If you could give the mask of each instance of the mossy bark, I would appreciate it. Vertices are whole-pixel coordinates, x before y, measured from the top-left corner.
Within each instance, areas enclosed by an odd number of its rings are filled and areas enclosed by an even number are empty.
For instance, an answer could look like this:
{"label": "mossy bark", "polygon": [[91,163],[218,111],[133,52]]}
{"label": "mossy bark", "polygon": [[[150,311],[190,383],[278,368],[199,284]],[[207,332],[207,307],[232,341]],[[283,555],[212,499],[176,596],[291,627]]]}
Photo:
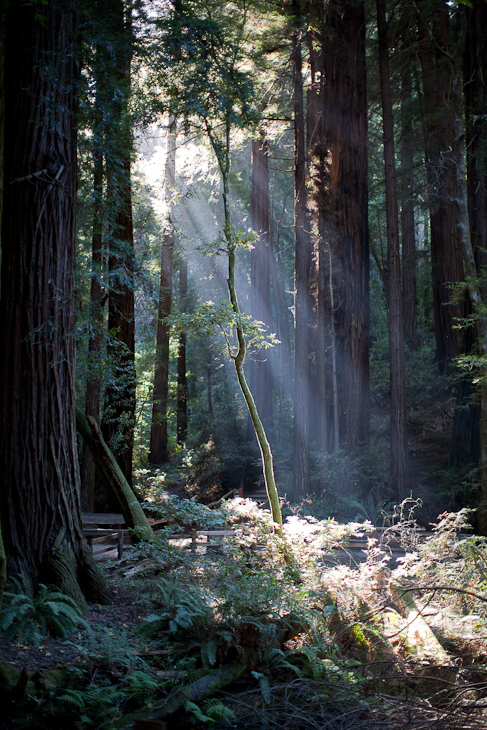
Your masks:
{"label": "mossy bark", "polygon": [[106,604],[111,603],[112,596],[95,563],[88,545],[83,541],[76,555],[71,546],[61,543],[59,547],[55,544],[49,555],[46,568],[46,577],[64,593],[72,597],[82,612],[87,613],[87,607],[85,596],[90,600],[97,603]]}
{"label": "mossy bark", "polygon": [[248,669],[247,664],[240,664],[225,665],[213,670],[180,689],[167,700],[153,704],[151,710],[152,717],[148,717],[148,710],[143,710],[126,716],[115,722],[116,728],[125,728],[134,723],[137,728],[137,721],[159,721],[173,714],[187,702],[197,703],[203,699],[212,695],[219,690],[240,678]]}
{"label": "mossy bark", "polygon": [[415,647],[418,654],[425,657],[434,664],[445,666],[451,664],[451,659],[449,655],[438,640],[432,630],[423,618],[410,590],[405,589],[401,586],[391,584],[390,589],[395,602],[401,614],[408,622],[407,631],[409,640]]}
{"label": "mossy bark", "polygon": [[235,283],[235,263],[236,243],[232,234],[229,204],[230,140],[230,125],[227,119],[226,124],[226,139],[223,153],[219,146],[214,143],[212,132],[208,129],[209,137],[218,160],[222,177],[223,189],[224,221],[224,233],[227,245],[228,267],[228,274],[227,283],[230,301],[236,322],[235,327],[237,338],[237,352],[232,355],[239,385],[243,394],[252,422],[261,453],[265,486],[277,534],[283,537],[282,526],[282,517],[273,468],[273,458],[268,440],[251,392],[246,380],[243,367],[246,353],[246,345],[244,329],[241,323],[240,310],[237,297]]}
{"label": "mossy bark", "polygon": [[120,467],[107,445],[95,420],[87,417],[78,407],[76,413],[77,429],[90,449],[96,462],[102,471],[119,505],[127,526],[133,530],[137,530],[137,535],[133,537],[136,541],[140,535],[141,531],[149,537],[153,532],[144,513],[135,495],[124,476]]}

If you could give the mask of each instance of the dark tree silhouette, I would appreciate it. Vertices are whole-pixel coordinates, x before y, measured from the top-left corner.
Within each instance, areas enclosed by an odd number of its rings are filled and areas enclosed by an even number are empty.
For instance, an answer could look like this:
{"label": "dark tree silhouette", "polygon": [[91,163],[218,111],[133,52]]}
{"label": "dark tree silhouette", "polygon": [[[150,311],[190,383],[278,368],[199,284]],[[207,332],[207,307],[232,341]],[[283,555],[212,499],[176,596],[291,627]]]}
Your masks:
{"label": "dark tree silhouette", "polygon": [[45,19],[37,17],[38,5],[12,2],[8,9],[6,40],[5,103],[4,213],[2,223],[2,294],[0,311],[0,500],[2,524],[10,576],[22,572],[36,585],[41,581],[54,583],[84,607],[83,593],[96,600],[108,600],[107,592],[82,535],[75,419],[73,294],[75,249],[76,153],[76,87],[78,70],[76,63],[76,3],[51,1],[41,9]]}

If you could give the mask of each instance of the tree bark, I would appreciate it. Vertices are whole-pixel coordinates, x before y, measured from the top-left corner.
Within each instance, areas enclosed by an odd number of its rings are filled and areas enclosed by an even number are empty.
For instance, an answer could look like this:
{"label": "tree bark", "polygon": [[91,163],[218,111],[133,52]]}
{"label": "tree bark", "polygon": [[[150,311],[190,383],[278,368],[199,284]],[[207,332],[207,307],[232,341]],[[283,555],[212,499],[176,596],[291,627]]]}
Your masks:
{"label": "tree bark", "polygon": [[301,13],[298,0],[294,0],[293,5],[296,26],[292,34],[293,97],[294,119],[294,164],[295,170],[294,215],[295,265],[294,300],[294,394],[293,477],[293,499],[298,500],[304,497],[309,489],[309,331],[312,306],[311,293],[309,288],[311,265],[311,245],[306,197],[306,165],[305,140],[304,95],[302,68]]}
{"label": "tree bark", "polygon": [[[177,368],[177,442],[181,444],[185,443],[187,437],[188,425],[187,383],[186,364],[186,332],[182,331],[179,336],[179,346]],[[181,258],[179,280],[179,287],[180,309],[182,313],[186,312],[186,305],[188,282],[188,266],[186,257],[183,253]]]}
{"label": "tree bark", "polygon": [[446,0],[435,0],[431,4],[431,14],[417,13],[417,22],[423,85],[424,105],[425,150],[431,229],[431,249],[436,348],[435,360],[441,373],[449,372],[456,357],[464,351],[464,333],[455,327],[457,319],[466,316],[466,304],[464,299],[453,300],[452,286],[464,280],[463,257],[457,229],[458,213],[458,198],[457,141],[455,133],[454,71],[452,57],[454,51],[450,37],[450,9]]}
{"label": "tree bark", "polygon": [[[102,213],[103,205],[103,154],[101,95],[100,86],[103,82],[99,74],[96,81],[97,87],[93,127],[93,204],[92,247],[90,298],[90,312],[87,375],[85,391],[85,416],[94,418],[97,423],[100,419],[101,391],[101,362],[104,318],[103,305],[103,287],[101,278],[103,265]],[[96,466],[90,449],[84,449],[81,465],[82,504],[83,509],[90,512],[94,511]]]}
{"label": "tree bark", "polygon": [[312,250],[309,286],[312,303],[310,326],[309,361],[309,430],[311,442],[314,448],[323,453],[333,450],[332,427],[333,419],[332,396],[332,359],[330,355],[332,346],[331,325],[332,308],[329,282],[330,262],[324,212],[327,205],[327,192],[329,183],[326,167],[326,147],[324,137],[324,116],[322,102],[325,79],[323,60],[324,17],[325,9],[322,3],[311,0],[308,4],[308,26],[306,34],[309,61],[310,81],[307,91],[306,117],[307,121],[306,146],[307,166],[306,173],[307,207],[309,216]]}
{"label": "tree bark", "polygon": [[470,293],[474,310],[478,315],[476,348],[483,359],[483,367],[480,397],[480,455],[481,477],[480,503],[478,513],[478,525],[480,534],[487,536],[487,368],[485,364],[487,357],[487,325],[485,311],[487,300],[487,176],[486,172],[487,154],[485,143],[487,136],[487,5],[481,0],[473,0],[472,7],[466,9],[467,33],[465,48],[464,85],[466,112],[467,186],[470,246],[467,250],[465,272],[471,282],[476,284],[476,290]]}
{"label": "tree bark", "polygon": [[[268,165],[268,145],[264,135],[252,140],[251,189],[250,205],[251,209],[251,227],[259,236],[251,253],[251,314],[255,321],[263,322],[269,329],[271,320],[271,259],[273,255],[270,212]],[[251,389],[265,428],[268,433],[272,433],[273,411],[273,382],[271,362],[269,352],[262,348],[251,356],[249,378]]]}
{"label": "tree bark", "polygon": [[338,384],[340,447],[352,456],[359,445],[368,443],[370,418],[369,375],[369,258],[367,168],[367,121],[365,67],[365,14],[363,2],[330,0],[327,5],[326,18],[326,34],[323,40],[325,81],[322,94],[322,102],[329,185],[326,203],[323,207],[322,233],[330,247],[332,258],[334,306],[333,312],[336,347],[336,368]]}
{"label": "tree bark", "polygon": [[110,282],[108,305],[108,353],[113,369],[113,375],[106,389],[102,425],[104,436],[116,455],[117,460],[128,483],[132,484],[133,444],[136,400],[135,346],[134,291],[134,254],[131,179],[131,161],[133,146],[131,123],[128,107],[131,83],[132,36],[130,8],[126,10],[124,0],[106,0],[107,15],[106,20],[115,57],[112,84],[113,95],[107,113],[108,128],[105,153],[107,181],[107,195],[110,213],[108,270]]}
{"label": "tree bark", "polygon": [[[156,345],[156,364],[154,377],[149,462],[155,465],[164,464],[168,459],[168,437],[167,418],[169,383],[169,347],[170,329],[163,319],[171,314],[172,304],[173,269],[173,257],[174,237],[170,212],[169,211],[162,247]],[[175,178],[177,120],[173,118],[168,126],[165,177],[166,202],[169,209],[174,192]]]}
{"label": "tree bark", "polygon": [[[417,348],[417,307],[416,284],[416,252],[414,206],[414,149],[411,120],[411,74],[407,64],[401,70],[401,143],[400,147],[401,173],[401,228],[402,262],[403,321],[406,335],[413,348]],[[410,43],[410,34],[407,35]]]}
{"label": "tree bark", "polygon": [[388,321],[390,370],[391,461],[394,499],[399,502],[407,496],[407,409],[405,375],[403,313],[402,302],[400,256],[396,174],[395,163],[393,114],[389,74],[388,45],[385,0],[377,0],[377,17],[380,77],[383,119],[383,140],[385,171],[386,210],[387,230],[387,285],[386,294]]}
{"label": "tree bark", "polygon": [[[5,59],[4,55],[5,47],[6,13],[6,2],[3,0],[0,3],[0,86],[1,90],[0,97],[0,222],[2,219],[4,188],[4,118],[5,110],[4,105],[5,101],[4,96],[4,69]],[[0,610],[1,610],[3,595],[7,577],[7,565],[4,542],[3,541],[1,523],[0,526]],[[0,273],[2,264],[2,253],[1,224],[0,227]],[[0,277],[0,300],[1,298],[1,275]]]}
{"label": "tree bark", "polygon": [[24,574],[36,586],[41,582],[54,583],[85,609],[83,594],[100,602],[110,598],[83,536],[80,511],[80,484],[76,442],[74,364],[75,360],[74,301],[76,165],[76,86],[78,78],[76,63],[76,3],[50,1],[42,10],[47,19],[41,23],[37,17],[37,7],[15,2],[8,7],[6,44],[5,93],[5,168],[4,213],[2,223],[3,258],[0,321],[0,507],[9,575]]}

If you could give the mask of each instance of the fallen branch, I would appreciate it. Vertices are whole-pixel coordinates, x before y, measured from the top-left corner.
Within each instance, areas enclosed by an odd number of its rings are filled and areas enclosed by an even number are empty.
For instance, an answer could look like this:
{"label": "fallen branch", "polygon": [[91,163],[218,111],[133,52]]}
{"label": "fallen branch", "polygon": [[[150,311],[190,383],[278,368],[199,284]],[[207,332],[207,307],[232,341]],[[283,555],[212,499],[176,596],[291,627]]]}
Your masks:
{"label": "fallen branch", "polygon": [[[248,669],[248,664],[233,664],[222,666],[209,672],[204,676],[187,685],[183,686],[167,699],[161,702],[153,703],[151,707],[152,716],[148,718],[148,708],[122,717],[114,723],[117,728],[125,728],[139,722],[160,722],[168,716],[173,714],[188,702],[197,703],[240,678]],[[155,716],[153,711],[158,712]]]}
{"label": "fallen branch", "polygon": [[418,654],[423,654],[429,658],[435,665],[447,665],[451,664],[450,657],[438,640],[430,627],[421,615],[421,611],[416,604],[411,594],[411,588],[404,589],[403,586],[391,584],[390,589],[395,602],[400,612],[408,622],[407,630],[409,642],[416,647]]}
{"label": "fallen branch", "polygon": [[452,586],[433,585],[423,586],[415,586],[407,587],[399,585],[395,588],[400,588],[404,593],[416,591],[420,592],[433,591],[446,591],[455,592],[473,597],[484,602],[487,602],[487,597],[469,590],[459,588]]}

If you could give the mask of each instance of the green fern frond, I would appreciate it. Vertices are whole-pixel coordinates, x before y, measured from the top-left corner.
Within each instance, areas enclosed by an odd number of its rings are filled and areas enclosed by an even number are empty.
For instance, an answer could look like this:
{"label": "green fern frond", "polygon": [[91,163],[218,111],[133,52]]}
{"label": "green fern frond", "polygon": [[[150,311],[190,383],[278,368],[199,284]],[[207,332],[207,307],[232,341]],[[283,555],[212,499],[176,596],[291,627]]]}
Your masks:
{"label": "green fern frond", "polygon": [[11,581],[12,587],[18,591],[10,590],[5,592],[0,621],[0,632],[5,641],[9,641],[16,635],[21,636],[28,642],[39,643],[46,634],[50,632],[65,639],[80,623],[87,626],[74,600],[70,597],[60,592],[56,587],[40,584],[38,591],[34,593],[31,583],[25,576],[21,575]]}

